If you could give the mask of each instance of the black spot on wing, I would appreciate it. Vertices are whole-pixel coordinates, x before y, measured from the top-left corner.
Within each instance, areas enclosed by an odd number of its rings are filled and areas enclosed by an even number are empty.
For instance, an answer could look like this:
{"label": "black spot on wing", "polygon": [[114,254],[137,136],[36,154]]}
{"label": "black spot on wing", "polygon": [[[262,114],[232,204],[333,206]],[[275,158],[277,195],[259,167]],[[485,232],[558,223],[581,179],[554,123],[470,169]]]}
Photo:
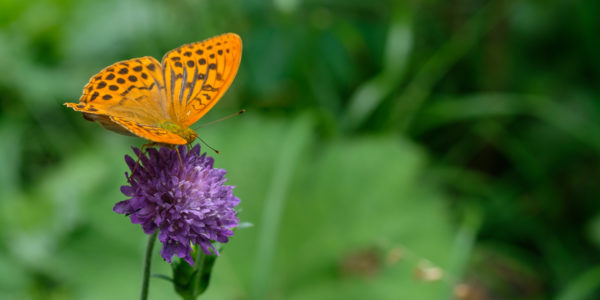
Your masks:
{"label": "black spot on wing", "polygon": [[122,94],[121,92],[121,96],[124,96],[128,94],[132,89],[137,88],[133,85],[130,85]]}
{"label": "black spot on wing", "polygon": [[202,88],[203,91],[209,91],[213,92],[218,90],[211,85],[209,84],[205,84],[207,85],[203,85]]}
{"label": "black spot on wing", "polygon": [[99,94],[97,91],[95,92],[91,95],[90,101],[94,101],[99,95]]}

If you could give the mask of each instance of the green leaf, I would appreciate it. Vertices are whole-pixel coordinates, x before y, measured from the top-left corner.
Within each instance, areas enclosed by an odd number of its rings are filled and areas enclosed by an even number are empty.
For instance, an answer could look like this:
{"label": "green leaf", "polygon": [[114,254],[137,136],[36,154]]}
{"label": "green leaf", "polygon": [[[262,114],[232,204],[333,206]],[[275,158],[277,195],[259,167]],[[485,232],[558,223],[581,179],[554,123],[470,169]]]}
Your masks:
{"label": "green leaf", "polygon": [[[184,259],[178,258],[171,264],[173,272],[173,282],[175,290],[183,299],[188,300],[196,299],[207,290],[210,281],[212,270],[218,256],[213,254],[207,256],[199,247],[195,246],[192,255],[194,258],[194,266],[190,266]],[[222,247],[218,249],[221,251]]]}

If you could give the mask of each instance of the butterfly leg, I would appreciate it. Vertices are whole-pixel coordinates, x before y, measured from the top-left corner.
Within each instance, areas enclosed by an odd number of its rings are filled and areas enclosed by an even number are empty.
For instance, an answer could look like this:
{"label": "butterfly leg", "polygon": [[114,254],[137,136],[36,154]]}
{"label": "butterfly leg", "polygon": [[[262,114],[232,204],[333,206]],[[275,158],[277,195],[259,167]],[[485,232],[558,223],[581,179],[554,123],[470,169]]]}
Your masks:
{"label": "butterfly leg", "polygon": [[184,169],[181,157],[179,150],[179,147],[174,147],[177,153],[180,164],[182,170]]}
{"label": "butterfly leg", "polygon": [[148,147],[150,147],[154,146],[154,143],[148,143],[142,145],[137,156],[136,163],[133,169],[131,174],[128,178],[128,182],[131,182],[131,178],[132,178],[139,164],[141,156]]}

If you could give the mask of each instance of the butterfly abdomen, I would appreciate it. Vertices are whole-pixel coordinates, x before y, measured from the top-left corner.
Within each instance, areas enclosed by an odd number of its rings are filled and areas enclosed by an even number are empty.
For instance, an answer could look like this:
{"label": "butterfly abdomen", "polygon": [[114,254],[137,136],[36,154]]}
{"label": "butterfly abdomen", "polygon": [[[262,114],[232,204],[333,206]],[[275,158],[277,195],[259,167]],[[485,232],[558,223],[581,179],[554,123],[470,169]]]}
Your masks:
{"label": "butterfly abdomen", "polygon": [[176,134],[180,136],[185,139],[188,143],[188,144],[191,143],[197,138],[198,134],[193,130],[187,127],[182,126],[172,122],[167,121],[160,123],[158,126],[168,131]]}

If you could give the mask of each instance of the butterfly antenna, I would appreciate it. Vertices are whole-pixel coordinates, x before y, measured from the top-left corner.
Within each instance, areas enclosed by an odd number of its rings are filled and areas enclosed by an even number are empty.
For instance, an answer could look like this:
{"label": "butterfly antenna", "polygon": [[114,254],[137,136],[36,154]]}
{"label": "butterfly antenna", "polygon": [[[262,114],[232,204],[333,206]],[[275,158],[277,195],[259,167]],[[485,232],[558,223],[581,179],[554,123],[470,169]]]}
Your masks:
{"label": "butterfly antenna", "polygon": [[200,128],[205,127],[222,121],[238,116],[246,112],[245,108],[244,110],[243,108],[242,110],[234,114],[218,119],[214,121],[208,122],[210,123],[203,124],[197,127]]}
{"label": "butterfly antenna", "polygon": [[[208,123],[201,125],[196,128],[197,129],[204,127],[223,121],[237,116],[242,114],[246,112],[246,111],[247,110],[243,109],[238,112],[234,114],[230,115]],[[207,143],[201,138],[199,137],[197,137],[202,143],[215,152],[215,153],[220,154],[220,151],[211,146]]]}
{"label": "butterfly antenna", "polygon": [[204,141],[202,138],[198,137],[197,137],[202,143],[215,152],[215,153],[220,154],[220,151],[214,148]]}

